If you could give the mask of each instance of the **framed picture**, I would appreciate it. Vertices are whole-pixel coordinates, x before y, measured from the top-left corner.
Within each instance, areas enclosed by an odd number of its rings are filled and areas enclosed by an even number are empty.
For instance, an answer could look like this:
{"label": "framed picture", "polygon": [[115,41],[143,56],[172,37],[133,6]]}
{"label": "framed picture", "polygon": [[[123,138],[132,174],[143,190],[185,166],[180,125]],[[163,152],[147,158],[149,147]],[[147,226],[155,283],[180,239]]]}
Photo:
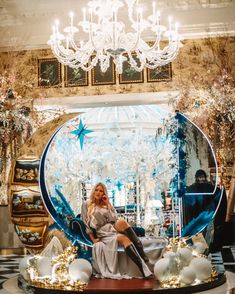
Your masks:
{"label": "framed picture", "polygon": [[151,69],[147,68],[147,82],[156,82],[167,81],[171,81],[172,79],[172,68],[171,63],[170,63],[163,66],[158,67],[155,69]]}
{"label": "framed picture", "polygon": [[46,216],[48,215],[44,205],[41,197],[40,192],[31,190],[29,189],[23,189],[25,190],[16,191],[12,191],[11,194],[11,211],[12,217],[20,217],[39,216]]}
{"label": "framed picture", "polygon": [[54,59],[39,59],[38,62],[38,85],[42,87],[58,87],[61,83],[61,66],[57,59],[53,58]]}
{"label": "framed picture", "polygon": [[13,184],[25,185],[29,186],[34,185],[38,185],[38,175],[40,159],[20,159],[20,160],[16,160],[14,168],[13,179],[13,181],[12,179]]}
{"label": "framed picture", "polygon": [[94,68],[92,68],[91,74],[92,80],[91,82],[93,86],[98,85],[109,85],[116,84],[116,79],[115,66],[112,59],[110,59],[110,66],[107,70],[107,71],[103,73],[100,68],[99,62]]}
{"label": "framed picture", "polygon": [[[119,75],[119,84],[136,83],[143,83],[144,81],[144,77],[143,70],[140,72],[137,71],[133,68],[131,66],[128,61],[124,61],[123,66],[123,73]],[[135,61],[136,61],[138,66],[140,66],[140,63],[138,58],[134,56]],[[126,55],[125,56],[129,59]]]}
{"label": "framed picture", "polygon": [[48,227],[48,222],[42,222],[34,223],[32,222],[28,223],[24,223],[14,222],[15,228],[15,230],[19,238],[24,245],[29,248],[39,248],[44,246],[46,234]]}
{"label": "framed picture", "polygon": [[80,68],[72,68],[68,66],[65,66],[65,87],[75,87],[84,86],[88,86],[88,72],[85,71]]}

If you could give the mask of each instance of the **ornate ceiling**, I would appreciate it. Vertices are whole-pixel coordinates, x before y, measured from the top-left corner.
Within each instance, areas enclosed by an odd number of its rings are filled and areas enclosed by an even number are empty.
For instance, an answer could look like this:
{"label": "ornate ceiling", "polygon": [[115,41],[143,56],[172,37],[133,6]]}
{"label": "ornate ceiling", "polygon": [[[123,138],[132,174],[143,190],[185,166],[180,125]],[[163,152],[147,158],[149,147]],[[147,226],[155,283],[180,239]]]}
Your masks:
{"label": "ornate ceiling", "polygon": [[[78,22],[82,17],[82,9],[88,1],[84,0],[0,0],[0,51],[9,50],[9,47],[14,50],[25,49],[31,49],[48,48],[47,41],[51,33],[51,28],[53,23],[56,18],[60,19],[62,27],[69,23],[68,12],[73,11]],[[190,38],[196,38],[208,35],[228,34],[235,35],[235,0],[158,0],[157,4],[161,12],[163,18],[167,19],[170,15],[180,23],[180,31],[183,39]],[[138,0],[143,7],[144,12],[150,14],[152,5],[152,1],[148,0]]]}

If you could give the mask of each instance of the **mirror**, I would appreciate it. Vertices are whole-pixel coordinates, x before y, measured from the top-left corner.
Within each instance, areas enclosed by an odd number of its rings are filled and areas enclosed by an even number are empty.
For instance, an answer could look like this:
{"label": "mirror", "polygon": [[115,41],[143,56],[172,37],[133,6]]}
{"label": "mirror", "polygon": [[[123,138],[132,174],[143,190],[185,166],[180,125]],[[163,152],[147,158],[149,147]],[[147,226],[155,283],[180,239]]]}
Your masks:
{"label": "mirror", "polygon": [[[120,217],[125,217],[131,225],[145,227],[146,234],[161,236],[167,235],[171,237],[181,233],[188,224],[184,211],[188,208],[184,204],[186,196],[181,198],[175,197],[173,192],[174,186],[178,186],[174,179],[179,175],[178,156],[174,151],[176,147],[176,140],[172,140],[172,136],[168,125],[177,122],[178,126],[184,128],[186,140],[177,139],[178,148],[181,144],[185,150],[187,165],[184,180],[185,187],[193,184],[195,169],[204,168],[209,174],[211,166],[206,159],[209,155],[208,143],[199,129],[184,117],[180,115],[181,120],[172,118],[167,110],[156,105],[146,105],[144,106],[131,106],[109,107],[89,109],[81,115],[65,123],[52,137],[47,146],[41,159],[40,174],[40,185],[45,204],[50,213],[59,226],[66,232],[72,219],[80,214],[82,202],[88,199],[93,185],[100,181],[106,184],[111,202],[116,209]],[[201,146],[203,146],[203,150],[197,153]]]}
{"label": "mirror", "polygon": [[185,187],[184,195],[182,197],[181,210],[182,208],[181,219],[181,236],[193,235],[204,229],[212,219],[217,208],[223,191],[217,188],[218,183],[218,179],[217,175],[218,171],[215,155],[211,145],[205,134],[191,121],[181,113],[177,113],[177,117],[178,127],[180,131],[181,137],[180,135],[178,145],[181,146],[181,150],[184,152],[182,156],[179,156],[179,163],[185,167],[184,183]]}

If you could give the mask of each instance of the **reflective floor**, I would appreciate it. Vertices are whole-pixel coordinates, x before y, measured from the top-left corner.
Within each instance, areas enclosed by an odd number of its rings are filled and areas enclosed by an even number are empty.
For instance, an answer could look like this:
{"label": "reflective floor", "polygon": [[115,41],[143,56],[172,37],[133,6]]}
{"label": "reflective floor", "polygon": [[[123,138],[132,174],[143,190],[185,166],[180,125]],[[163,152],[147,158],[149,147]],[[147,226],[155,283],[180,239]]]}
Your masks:
{"label": "reflective floor", "polygon": [[[214,253],[210,255],[211,260],[214,265],[216,265],[218,271],[226,271],[227,283],[217,288],[205,291],[199,293],[207,294],[211,293],[216,294],[235,294],[235,246],[224,246],[221,252]],[[16,288],[16,279],[12,278],[17,276],[19,272],[19,261],[25,256],[13,255],[2,255],[0,258],[0,294],[4,294],[15,293],[13,294],[24,293],[20,290]]]}

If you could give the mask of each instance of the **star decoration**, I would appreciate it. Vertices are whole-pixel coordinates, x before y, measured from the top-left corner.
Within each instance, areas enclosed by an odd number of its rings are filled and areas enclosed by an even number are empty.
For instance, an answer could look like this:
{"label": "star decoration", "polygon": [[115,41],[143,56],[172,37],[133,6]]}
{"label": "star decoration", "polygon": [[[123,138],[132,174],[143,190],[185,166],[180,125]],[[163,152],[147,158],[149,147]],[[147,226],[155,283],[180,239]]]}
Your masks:
{"label": "star decoration", "polygon": [[82,151],[84,140],[84,138],[86,134],[93,132],[94,131],[86,129],[86,125],[84,123],[84,126],[81,118],[80,120],[78,129],[74,129],[76,130],[70,132],[70,133],[75,135],[80,141],[80,146]]}
{"label": "star decoration", "polygon": [[121,191],[121,189],[123,185],[119,180],[115,185],[116,187],[117,185],[118,191]]}

